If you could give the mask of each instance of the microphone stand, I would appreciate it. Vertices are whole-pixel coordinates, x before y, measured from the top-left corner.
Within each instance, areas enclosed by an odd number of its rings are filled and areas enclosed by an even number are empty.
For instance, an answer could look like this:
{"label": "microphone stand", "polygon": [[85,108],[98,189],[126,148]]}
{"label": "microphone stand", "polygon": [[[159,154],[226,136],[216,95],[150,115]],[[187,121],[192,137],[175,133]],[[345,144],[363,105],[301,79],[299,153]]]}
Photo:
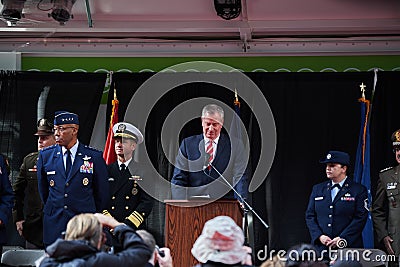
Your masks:
{"label": "microphone stand", "polygon": [[268,225],[258,214],[245,200],[242,196],[230,183],[214,166],[211,162],[208,162],[208,165],[212,167],[228,186],[230,189],[234,191],[239,198],[242,204],[243,203],[245,206],[245,211],[246,209],[246,208],[254,214],[260,221],[267,230],[269,227]]}

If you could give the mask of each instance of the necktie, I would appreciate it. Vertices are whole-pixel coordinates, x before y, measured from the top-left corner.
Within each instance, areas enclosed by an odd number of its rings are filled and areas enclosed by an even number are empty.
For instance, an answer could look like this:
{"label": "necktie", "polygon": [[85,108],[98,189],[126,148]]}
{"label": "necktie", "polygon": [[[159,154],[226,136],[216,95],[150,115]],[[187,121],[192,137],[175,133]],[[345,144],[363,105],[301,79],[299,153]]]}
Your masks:
{"label": "necktie", "polygon": [[331,186],[331,195],[332,201],[334,200],[338,192],[339,192],[341,188],[340,184],[335,184]]}
{"label": "necktie", "polygon": [[331,190],[337,187],[340,191],[341,188],[341,185],[339,184],[334,184],[331,188]]}
{"label": "necktie", "polygon": [[122,172],[124,172],[126,168],[126,166],[123,162],[120,166],[121,173]]}
{"label": "necktie", "polygon": [[[209,163],[211,163],[213,159],[213,141],[209,141],[206,151],[207,154],[209,154]],[[209,171],[211,168],[210,164],[208,167]]]}
{"label": "necktie", "polygon": [[71,157],[71,153],[70,150],[67,150],[66,153],[66,175],[67,177],[71,169],[72,163]]}

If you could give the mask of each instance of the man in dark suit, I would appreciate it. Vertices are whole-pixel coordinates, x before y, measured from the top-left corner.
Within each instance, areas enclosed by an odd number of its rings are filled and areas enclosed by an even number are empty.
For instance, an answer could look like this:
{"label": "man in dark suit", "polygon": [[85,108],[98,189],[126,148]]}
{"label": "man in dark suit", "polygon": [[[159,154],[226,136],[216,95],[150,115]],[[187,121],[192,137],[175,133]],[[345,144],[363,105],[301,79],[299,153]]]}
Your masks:
{"label": "man in dark suit", "polygon": [[46,148],[40,151],[37,169],[38,179],[39,193],[44,205],[43,231],[44,245],[47,246],[54,242],[65,230],[68,222],[75,214],[101,212],[107,207],[109,192],[109,186],[107,182],[107,168],[101,152],[80,143],[77,137],[79,126],[79,122],[78,115],[65,111],[60,111],[55,113],[54,124],[54,132],[57,144]]}
{"label": "man in dark suit", "polygon": [[[247,159],[244,155],[244,146],[242,141],[221,133],[224,121],[224,112],[222,108],[213,104],[203,107],[201,120],[202,122],[203,134],[192,136],[187,138],[182,141],[176,161],[172,179],[172,199],[186,199],[199,196],[215,199],[223,197],[240,199],[237,195],[232,192],[229,185],[223,179],[224,177],[233,186],[243,198],[247,198],[248,190]],[[218,173],[222,174],[223,178]]]}
{"label": "man in dark suit", "polygon": [[350,164],[350,158],[347,153],[339,151],[329,151],[325,158],[319,162],[326,164],[326,175],[331,181],[325,182],[318,184],[313,187],[306,213],[306,221],[311,237],[312,244],[320,251],[324,253],[324,258],[328,257],[329,248],[332,249],[348,247],[353,248],[363,248],[362,232],[368,215],[368,204],[367,189],[363,185],[353,182],[347,175],[347,171]]}
{"label": "man in dark suit", "polygon": [[110,190],[110,202],[107,210],[103,211],[103,214],[112,216],[117,220],[130,226],[134,229],[143,228],[144,221],[151,211],[153,206],[153,200],[140,186],[141,180],[150,178],[146,176],[145,167],[134,161],[132,157],[137,145],[143,142],[143,135],[136,127],[131,124],[125,122],[121,122],[114,125],[113,130],[115,142],[115,151],[117,155],[117,162],[108,165],[108,170]]}
{"label": "man in dark suit", "polygon": [[0,212],[0,251],[2,251],[2,247],[7,243],[7,237],[6,226],[11,216],[14,198],[12,188],[8,176],[7,168],[5,159],[1,154],[0,157]]}
{"label": "man in dark suit", "polygon": [[[400,193],[399,195],[400,179],[400,129],[393,133],[391,138],[396,161],[397,161],[397,166],[384,169],[380,173],[375,197],[373,202],[372,213],[374,228],[379,242],[383,243],[388,254],[394,255],[398,258],[400,254]],[[391,262],[391,266],[399,266],[398,262]]]}
{"label": "man in dark suit", "polygon": [[37,126],[37,131],[35,134],[38,138],[37,147],[38,145],[38,151],[28,154],[23,160],[19,174],[14,181],[13,188],[15,195],[15,202],[13,214],[14,220],[18,233],[26,239],[26,248],[32,249],[41,248],[43,247],[43,209],[42,202],[39,195],[37,177],[37,164],[39,151],[44,148],[55,144],[56,143],[53,130],[53,124],[46,119],[39,119]]}

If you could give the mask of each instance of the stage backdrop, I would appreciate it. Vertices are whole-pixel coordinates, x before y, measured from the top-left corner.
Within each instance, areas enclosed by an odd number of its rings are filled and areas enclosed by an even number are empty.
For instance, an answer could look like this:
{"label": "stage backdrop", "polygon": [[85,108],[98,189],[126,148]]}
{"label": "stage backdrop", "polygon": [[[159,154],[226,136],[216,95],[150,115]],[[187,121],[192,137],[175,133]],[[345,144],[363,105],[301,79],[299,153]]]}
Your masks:
{"label": "stage backdrop", "polygon": [[[359,84],[363,82],[367,87],[367,99],[371,97],[374,76],[374,72],[359,72],[357,73],[245,73],[257,85],[269,103],[275,120],[277,137],[276,152],[272,167],[264,182],[251,196],[251,203],[255,209],[270,226],[268,231],[254,218],[255,227],[254,244],[256,253],[260,250],[284,249],[301,242],[309,242],[310,238],[305,222],[304,215],[312,185],[326,180],[325,166],[318,161],[325,156],[328,150],[341,150],[349,152],[354,163],[360,125],[360,106],[358,99],[361,95]],[[147,150],[154,166],[164,178],[170,180],[174,162],[168,162],[166,155],[173,158],[178,144],[171,143],[172,148],[165,152],[161,148],[161,129],[168,114],[180,103],[198,97],[209,97],[223,102],[233,108],[233,93],[227,89],[210,83],[194,82],[178,86],[163,96],[155,105],[145,125],[145,136]],[[390,139],[391,133],[400,127],[400,121],[397,116],[397,102],[400,96],[400,91],[397,87],[400,82],[400,72],[378,72],[378,81],[372,110],[371,127],[371,159],[372,189],[374,194],[379,170],[394,164],[394,157],[391,151]],[[130,99],[144,82],[154,74],[144,73],[115,73],[114,78],[115,86],[120,103],[119,118],[123,119]],[[251,151],[250,164],[253,170],[260,164],[266,164],[258,161],[262,139],[260,135],[260,126],[252,112],[251,103],[245,103],[242,99],[241,116],[249,134]],[[147,222],[161,243],[164,219],[163,206],[158,205]],[[201,132],[201,123],[199,118],[187,123],[179,133],[179,142],[182,138]],[[231,81],[240,93],[249,88],[241,88],[241,81]],[[230,73],[208,74],[209,75],[222,75],[227,81],[235,78]],[[169,74],[170,79],[180,79],[180,74]],[[158,84],[153,89],[162,88],[163,84]],[[134,116],[143,116],[147,114],[134,114]],[[353,169],[349,168],[351,177]]]}
{"label": "stage backdrop", "polygon": [[[10,177],[11,181],[17,175],[23,158],[29,153],[37,151],[37,137],[33,135],[36,131],[37,123],[38,118],[46,117],[52,121],[54,118],[54,112],[58,110],[66,110],[78,114],[80,122],[79,139],[83,144],[89,144],[98,108],[100,104],[106,78],[106,74],[81,73],[39,72],[22,72],[10,73],[2,72],[1,79],[0,102],[0,152],[8,156],[12,171]],[[8,229],[9,244],[14,244],[20,242],[11,219]]]}
{"label": "stage backdrop", "polygon": [[[326,180],[323,166],[317,162],[331,149],[337,149],[349,152],[354,163],[360,124],[360,105],[357,100],[361,96],[359,85],[363,82],[367,87],[367,98],[370,98],[373,85],[374,72],[344,73],[245,73],[257,85],[269,104],[275,120],[277,139],[275,157],[271,169],[264,182],[251,196],[250,202],[254,208],[270,226],[269,230],[264,229],[255,217],[255,253],[261,250],[284,249],[301,242],[309,242],[309,237],[304,218],[304,213],[312,186]],[[36,149],[36,140],[33,135],[36,126],[38,102],[39,97],[45,88],[49,88],[44,114],[48,117],[52,117],[55,110],[67,110],[78,113],[81,121],[80,140],[84,143],[89,143],[106,77],[106,74],[18,72],[16,73],[1,73],[0,112],[1,119],[0,123],[1,153],[8,155],[11,160],[13,172],[17,172],[23,156]],[[174,162],[167,161],[167,156],[174,159],[180,139],[201,132],[200,119],[192,119],[180,131],[176,142],[172,143],[165,153],[161,148],[161,131],[166,116],[179,104],[196,97],[209,97],[220,101],[233,108],[233,92],[223,87],[199,81],[177,86],[158,100],[155,104],[145,125],[138,125],[145,133],[145,143],[153,165],[165,179],[170,180]],[[400,97],[400,72],[380,72],[373,104],[370,129],[371,133],[371,169],[373,194],[376,184],[379,170],[394,164],[394,156],[391,151],[390,136],[400,125],[397,108]],[[117,88],[117,95],[120,102],[119,117],[122,121],[128,105],[132,97],[141,85],[147,81],[155,73],[114,73],[112,88]],[[250,163],[252,171],[266,162],[259,162],[261,143],[264,137],[260,135],[260,123],[254,118],[252,100],[247,103],[241,99],[241,118],[249,133],[251,153]],[[164,219],[163,206],[158,204],[152,213],[148,223],[161,245]],[[238,91],[239,95],[247,89],[229,73],[209,73],[208,75],[218,75],[223,80],[229,81]],[[172,81],[185,73],[165,73]],[[142,157],[143,148],[139,147],[138,160]],[[155,90],[164,84],[160,84],[146,90]],[[109,111],[105,119],[106,126],[110,117]],[[135,116],[140,117],[146,115],[139,111]],[[107,104],[111,104],[111,93]]]}

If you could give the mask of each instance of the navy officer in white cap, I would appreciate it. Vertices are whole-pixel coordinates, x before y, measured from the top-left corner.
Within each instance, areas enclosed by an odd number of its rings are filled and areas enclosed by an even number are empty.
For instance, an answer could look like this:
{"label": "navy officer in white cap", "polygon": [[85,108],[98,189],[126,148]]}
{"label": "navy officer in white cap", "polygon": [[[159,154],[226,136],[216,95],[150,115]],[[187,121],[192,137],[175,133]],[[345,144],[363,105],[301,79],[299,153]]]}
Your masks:
{"label": "navy officer in white cap", "polygon": [[328,259],[329,253],[329,249],[334,249],[347,247],[354,248],[363,248],[362,232],[368,216],[368,204],[367,191],[366,187],[355,182],[347,176],[347,172],[350,165],[350,158],[347,153],[340,151],[329,151],[325,157],[319,162],[326,164],[326,176],[330,181],[320,183],[313,187],[306,213],[306,221],[310,234],[312,243],[319,251],[325,259]]}
{"label": "navy officer in white cap", "polygon": [[110,185],[110,202],[107,210],[103,211],[103,214],[112,216],[117,220],[125,223],[135,229],[144,228],[144,221],[151,211],[153,206],[153,199],[140,187],[140,183],[145,179],[149,179],[146,175],[144,166],[133,160],[133,153],[138,145],[143,142],[143,135],[136,127],[129,123],[125,122],[121,122],[114,125],[113,129],[115,144],[115,151],[117,155],[117,161],[107,166],[109,176],[108,180]]}
{"label": "navy officer in white cap", "polygon": [[44,205],[43,232],[43,242],[46,247],[62,236],[68,222],[73,216],[82,213],[91,213],[100,212],[107,207],[109,191],[109,186],[107,180],[107,169],[106,164],[102,156],[102,152],[89,147],[79,142],[77,137],[79,128],[79,120],[78,115],[67,111],[59,111],[55,113],[54,124],[54,134],[57,144],[43,149],[39,154],[39,158],[37,166],[37,170],[39,193]]}

